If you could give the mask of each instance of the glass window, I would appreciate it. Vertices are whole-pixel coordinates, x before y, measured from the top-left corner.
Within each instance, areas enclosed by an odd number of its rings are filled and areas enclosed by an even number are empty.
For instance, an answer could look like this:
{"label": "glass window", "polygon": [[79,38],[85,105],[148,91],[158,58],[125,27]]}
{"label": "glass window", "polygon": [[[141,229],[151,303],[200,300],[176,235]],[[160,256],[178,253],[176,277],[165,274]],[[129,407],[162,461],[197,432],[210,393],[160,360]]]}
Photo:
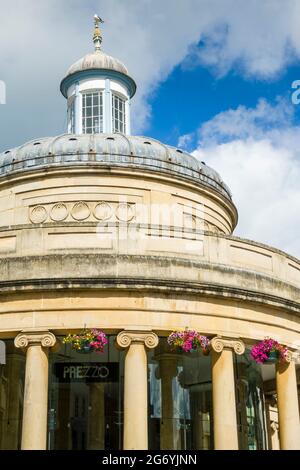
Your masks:
{"label": "glass window", "polygon": [[170,349],[165,338],[160,338],[160,343],[155,350],[148,353],[149,365],[149,450],[209,450],[213,449],[212,408],[211,363],[211,356],[204,356],[199,352],[188,353],[176,352]]}
{"label": "glass window", "polygon": [[123,392],[124,370],[124,352],[115,348],[115,336],[109,336],[109,342],[103,354],[73,351],[69,345],[61,345],[60,351],[49,353],[49,398],[48,421],[48,450],[121,450],[123,445]]}
{"label": "glass window", "polygon": [[117,132],[124,133],[126,132],[125,117],[125,100],[114,94],[112,96],[112,126],[113,132]]}
{"label": "glass window", "polygon": [[[262,366],[255,363],[250,357],[250,350],[246,349],[245,353],[241,356],[235,355],[236,394],[237,402],[237,410],[239,446],[239,450],[265,450],[267,447],[267,438],[264,398],[262,374]],[[271,368],[275,366],[263,366]]]}
{"label": "glass window", "polygon": [[[170,350],[165,338],[160,338],[159,345],[148,353],[149,385],[149,450],[163,449],[180,450],[212,450],[214,446],[213,425],[212,379],[211,370],[211,355],[203,356],[201,352],[186,353]],[[243,356],[234,355],[235,359],[235,369],[239,448],[240,450],[267,449],[267,437],[262,374],[261,367],[250,360],[248,349]]]}
{"label": "glass window", "polygon": [[23,409],[24,381],[25,373],[25,354],[15,348],[13,341],[6,341],[6,365],[0,365],[0,450],[19,450],[21,446],[22,417]]}
{"label": "glass window", "polygon": [[82,125],[83,133],[86,134],[100,133],[103,132],[103,96],[102,92],[99,91],[95,92],[84,93],[82,96]]}

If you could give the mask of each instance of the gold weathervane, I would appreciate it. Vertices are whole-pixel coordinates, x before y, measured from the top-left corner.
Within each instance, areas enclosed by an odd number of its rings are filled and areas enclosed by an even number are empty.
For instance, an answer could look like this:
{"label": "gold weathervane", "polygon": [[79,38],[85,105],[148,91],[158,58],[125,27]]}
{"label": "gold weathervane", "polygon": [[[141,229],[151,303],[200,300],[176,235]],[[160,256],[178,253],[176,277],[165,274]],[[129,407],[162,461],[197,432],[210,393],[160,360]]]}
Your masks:
{"label": "gold weathervane", "polygon": [[104,21],[96,14],[94,15],[95,27],[94,32],[93,41],[95,45],[95,49],[96,51],[100,51],[101,50],[102,36],[102,34],[99,25],[104,23]]}

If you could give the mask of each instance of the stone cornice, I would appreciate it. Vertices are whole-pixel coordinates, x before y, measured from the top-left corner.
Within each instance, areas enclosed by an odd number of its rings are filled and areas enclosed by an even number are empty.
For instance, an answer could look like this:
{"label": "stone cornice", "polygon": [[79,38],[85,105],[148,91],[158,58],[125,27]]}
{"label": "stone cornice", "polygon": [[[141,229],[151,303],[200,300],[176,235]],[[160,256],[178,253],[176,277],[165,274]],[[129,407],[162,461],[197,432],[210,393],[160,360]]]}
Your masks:
{"label": "stone cornice", "polygon": [[89,289],[111,289],[155,292],[168,292],[174,294],[184,294],[240,300],[244,302],[251,302],[267,305],[287,311],[291,311],[296,314],[300,315],[300,303],[286,298],[262,292],[223,285],[188,281],[181,281],[168,279],[124,278],[102,278],[71,278],[29,279],[0,282],[0,294],[13,293],[28,291],[42,291],[80,289],[84,290]]}
{"label": "stone cornice", "polygon": [[240,339],[228,338],[224,338],[220,336],[215,336],[211,341],[211,346],[212,350],[218,353],[220,353],[225,349],[232,349],[237,355],[241,355],[244,354],[245,350],[245,346],[244,342]]}
{"label": "stone cornice", "polygon": [[125,349],[129,347],[133,343],[140,343],[144,344],[146,348],[151,349],[155,348],[158,344],[159,340],[157,335],[151,331],[130,331],[124,330],[117,335],[116,342],[120,348]]}
{"label": "stone cornice", "polygon": [[55,346],[56,342],[56,338],[54,334],[49,331],[43,331],[24,331],[17,335],[14,341],[15,347],[18,348],[25,349],[29,346],[41,346],[45,348],[51,348]]}

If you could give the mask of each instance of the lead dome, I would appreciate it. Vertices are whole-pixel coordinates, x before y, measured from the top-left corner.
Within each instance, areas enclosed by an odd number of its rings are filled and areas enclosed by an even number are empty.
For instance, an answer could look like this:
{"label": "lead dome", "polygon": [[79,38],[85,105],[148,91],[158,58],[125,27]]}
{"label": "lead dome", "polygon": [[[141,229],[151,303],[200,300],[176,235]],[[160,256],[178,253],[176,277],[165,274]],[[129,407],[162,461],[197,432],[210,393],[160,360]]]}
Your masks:
{"label": "lead dome", "polygon": [[107,54],[102,51],[95,51],[87,54],[83,57],[70,66],[66,74],[66,77],[75,73],[87,70],[95,69],[102,70],[111,70],[119,72],[125,75],[129,75],[128,70],[122,62],[115,58]]}
{"label": "lead dome", "polygon": [[23,145],[0,154],[0,178],[9,174],[26,171],[30,171],[58,166],[93,166],[101,169],[117,167],[129,168],[133,170],[142,170],[148,172],[159,172],[192,181],[198,185],[209,187],[231,201],[231,195],[230,191],[217,172],[188,153],[180,149],[166,145],[152,138],[140,136],[127,136],[123,134],[107,134],[79,135],[66,134],[56,137],[50,137],[33,140]]}

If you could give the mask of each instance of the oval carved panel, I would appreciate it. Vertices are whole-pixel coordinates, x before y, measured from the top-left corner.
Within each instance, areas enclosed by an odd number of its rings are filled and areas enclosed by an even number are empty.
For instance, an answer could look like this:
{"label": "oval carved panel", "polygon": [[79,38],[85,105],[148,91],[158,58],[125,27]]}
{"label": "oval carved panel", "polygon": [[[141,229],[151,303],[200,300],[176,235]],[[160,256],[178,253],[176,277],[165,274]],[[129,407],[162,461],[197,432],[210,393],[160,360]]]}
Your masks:
{"label": "oval carved panel", "polygon": [[65,204],[61,203],[58,203],[54,205],[50,213],[50,216],[52,220],[58,222],[58,221],[62,221],[66,219],[68,215],[68,210]]}
{"label": "oval carved panel", "polygon": [[76,203],[73,207],[71,211],[72,218],[78,221],[81,221],[86,219],[90,216],[91,212],[89,207],[86,203],[81,201],[81,202]]}
{"label": "oval carved panel", "polygon": [[30,219],[32,223],[39,224],[45,222],[48,216],[48,214],[46,208],[43,206],[40,205],[33,208],[30,213]]}
{"label": "oval carved panel", "polygon": [[127,203],[120,203],[117,208],[116,211],[116,216],[118,220],[123,222],[127,222],[131,221],[134,217],[135,214],[132,205],[131,205]]}
{"label": "oval carved panel", "polygon": [[96,205],[94,211],[94,215],[96,219],[101,221],[110,219],[113,213],[112,208],[107,202],[100,202],[100,203]]}

